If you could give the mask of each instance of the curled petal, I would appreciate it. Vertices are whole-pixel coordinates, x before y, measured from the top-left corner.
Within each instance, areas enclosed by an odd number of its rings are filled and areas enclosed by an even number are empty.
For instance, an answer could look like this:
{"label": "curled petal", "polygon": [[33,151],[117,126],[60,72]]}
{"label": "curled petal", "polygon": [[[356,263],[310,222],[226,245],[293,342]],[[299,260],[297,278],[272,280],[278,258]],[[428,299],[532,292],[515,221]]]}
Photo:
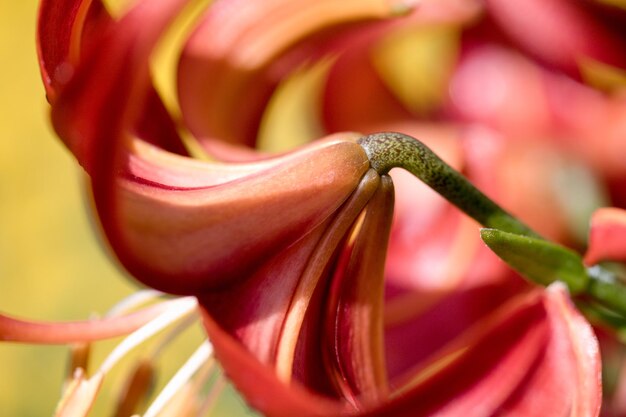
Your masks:
{"label": "curled petal", "polygon": [[337,259],[340,255],[352,228],[358,220],[361,213],[380,185],[380,177],[374,170],[370,169],[348,201],[343,205],[324,232],[306,266],[295,290],[284,321],[276,363],[278,375],[287,382],[292,378],[318,391],[339,394],[332,375],[318,364],[324,363],[324,352],[319,342],[324,339],[324,317],[329,297],[328,292]]}
{"label": "curled petal", "polygon": [[626,262],[626,210],[615,208],[600,208],[592,215],[589,244],[584,260],[587,265],[592,265],[602,261],[615,261]]}
{"label": "curled petal", "polygon": [[91,28],[104,20],[108,20],[109,16],[100,0],[66,0],[62,1],[44,0],[40,3],[39,11],[37,37],[37,45],[41,72],[49,101],[54,102],[59,91],[70,79],[79,60],[81,48],[90,35],[89,31],[84,31],[85,27]]}
{"label": "curled petal", "polygon": [[437,414],[443,416],[465,415],[470,416],[505,414],[531,416],[558,415],[572,415],[591,416],[598,415],[601,400],[600,363],[598,344],[590,326],[573,307],[563,286],[556,285],[546,291],[538,290],[516,298],[498,310],[477,328],[471,329],[422,366],[422,371],[409,382],[392,401],[367,415],[394,415],[401,416]]}
{"label": "curled petal", "polygon": [[[602,398],[601,373],[601,361],[597,339],[592,328],[572,303],[564,286],[560,284],[552,284],[545,293],[544,305],[547,311],[551,328],[551,339],[542,364],[537,371],[537,375],[526,385],[525,408],[515,406],[521,411],[519,415],[556,415],[595,416],[599,414]],[[531,397],[533,392],[551,392],[552,396],[539,401]],[[564,400],[560,401],[552,401],[555,397]],[[565,404],[569,398],[570,404]]]}
{"label": "curled petal", "polygon": [[39,322],[23,320],[0,314],[0,340],[30,343],[64,344],[93,341],[116,337],[130,333],[142,326],[167,310],[170,305],[166,301],[127,315],[73,322]]}
{"label": "curled petal", "polygon": [[[40,9],[38,39],[41,68],[52,107],[52,120],[56,131],[84,168],[91,172],[94,158],[100,158],[99,151],[95,151],[93,138],[96,134],[91,123],[97,113],[102,112],[100,118],[107,118],[113,127],[124,118],[111,107],[101,106],[114,95],[121,93],[116,90],[125,90],[129,80],[120,71],[128,63],[143,64],[140,69],[132,64],[128,69],[140,73],[145,79],[136,86],[145,90],[140,99],[121,107],[119,111],[132,107],[135,111],[129,130],[147,141],[179,154],[187,154],[175,126],[156,91],[150,83],[147,73],[147,56],[168,20],[174,18],[187,1],[180,0],[148,5],[141,4],[119,22],[114,22],[99,1],[78,1],[66,0],[59,2],[43,2]],[[132,49],[139,45],[145,46],[142,51]],[[161,12],[166,20],[156,18]],[[69,13],[69,20],[64,13]]]}
{"label": "curled petal", "polygon": [[151,286],[171,292],[194,292],[236,281],[249,273],[272,254],[279,252],[318,226],[340,206],[356,187],[360,179],[370,166],[364,151],[355,142],[340,142],[308,149],[284,157],[264,169],[259,169],[240,178],[200,188],[178,189],[166,186],[129,181],[117,185],[113,210],[120,216],[107,225],[115,231],[114,237],[120,258],[134,274]]}
{"label": "curled petal", "polygon": [[92,176],[92,181],[96,189],[105,188],[119,168],[124,153],[120,143],[127,140],[140,117],[151,96],[149,72],[149,56],[164,31],[186,4],[186,0],[163,0],[151,2],[141,2],[119,21],[111,24],[91,47],[86,58],[81,60],[73,77],[52,107],[52,119],[56,130],[81,164]]}
{"label": "curled petal", "polygon": [[[413,369],[417,364],[422,363],[435,352],[439,351],[456,339],[466,330],[489,320],[490,315],[501,305],[505,305],[519,294],[528,290],[527,284],[512,274],[507,275],[504,271],[499,271],[500,278],[480,285],[471,279],[465,278],[468,283],[455,286],[442,293],[431,290],[423,294],[410,292],[398,295],[388,300],[386,306],[386,338],[387,366],[390,378],[396,380],[406,374],[408,369]],[[430,297],[436,298],[431,302]],[[488,260],[493,264],[493,259]]]}
{"label": "curled petal", "polygon": [[[337,245],[342,242],[345,233],[374,192],[378,184],[378,175],[371,169],[358,188],[337,214],[284,250],[278,252],[262,264],[244,281],[230,284],[227,289],[208,292],[200,297],[201,305],[221,328],[228,331],[262,363],[274,365],[280,378],[287,383],[293,377],[303,383],[309,383],[312,377],[326,377],[318,362],[308,368],[310,356],[303,359],[296,356],[296,349],[301,340],[300,333],[308,327],[303,323],[306,317],[313,317],[315,323],[319,322],[317,304],[320,300],[311,301],[315,292],[325,291],[327,270],[336,250]],[[314,345],[318,342],[318,338],[307,339]]]}
{"label": "curled petal", "polygon": [[[219,138],[233,143],[252,144],[264,108],[281,75],[287,70],[274,62],[289,49],[305,38],[341,24],[369,19],[388,17],[408,9],[408,2],[389,0],[351,0],[339,2],[328,0],[312,2],[301,0],[272,0],[261,2],[252,2],[244,0],[220,1],[212,6],[187,43],[180,61],[178,81],[179,97],[184,118],[192,132],[201,139]],[[304,51],[286,65],[292,69],[307,62],[316,49],[329,49],[322,45],[328,37],[316,41],[321,45],[305,47]]]}
{"label": "curled petal", "polygon": [[[397,130],[401,122],[404,133],[407,124],[415,124],[416,116],[422,116],[415,106],[406,105],[410,101],[421,100],[424,104],[428,99],[414,84],[427,85],[430,90],[434,87],[433,80],[423,74],[425,65],[432,65],[431,69],[437,65],[429,52],[425,52],[423,61],[414,50],[425,51],[427,41],[418,44],[410,38],[412,33],[423,34],[442,28],[451,33],[456,33],[463,25],[471,22],[481,8],[475,1],[422,1],[410,15],[404,18],[386,21],[349,34],[346,38],[344,47],[329,72],[323,94],[322,116],[326,127],[331,131],[354,129],[367,133],[383,130]],[[437,74],[448,72],[450,62],[434,70]],[[447,50],[453,61],[457,52]],[[399,50],[390,55],[391,44]],[[440,77],[447,79],[448,73]],[[437,50],[440,55],[445,53]],[[443,90],[436,93],[443,94]]]}
{"label": "curled petal", "polygon": [[365,401],[382,401],[389,395],[385,362],[383,328],[383,313],[384,267],[387,244],[393,211],[393,184],[389,176],[382,176],[380,186],[368,206],[362,223],[357,226],[356,235],[353,242],[345,253],[335,273],[328,302],[327,333],[329,354],[327,358],[336,383],[347,398],[358,403],[359,398]]}

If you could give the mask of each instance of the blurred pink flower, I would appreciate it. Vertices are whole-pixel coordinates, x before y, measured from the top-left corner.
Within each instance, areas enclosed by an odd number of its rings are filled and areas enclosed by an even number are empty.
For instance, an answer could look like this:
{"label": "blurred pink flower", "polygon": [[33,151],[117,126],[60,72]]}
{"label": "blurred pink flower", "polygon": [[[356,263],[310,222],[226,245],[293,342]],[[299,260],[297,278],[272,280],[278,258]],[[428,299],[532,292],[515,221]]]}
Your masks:
{"label": "blurred pink flower", "polygon": [[[591,221],[589,244],[585,256],[585,262],[593,268],[599,263],[610,262],[623,267],[626,263],[626,210],[614,208],[602,208],[594,212]],[[623,416],[626,412],[626,368],[623,361],[624,355],[624,346],[619,336],[609,329],[600,329],[599,333],[600,345],[602,352],[603,364],[609,388],[605,393],[604,404],[602,408],[602,416],[611,417]],[[605,280],[611,280],[613,277],[604,277]]]}

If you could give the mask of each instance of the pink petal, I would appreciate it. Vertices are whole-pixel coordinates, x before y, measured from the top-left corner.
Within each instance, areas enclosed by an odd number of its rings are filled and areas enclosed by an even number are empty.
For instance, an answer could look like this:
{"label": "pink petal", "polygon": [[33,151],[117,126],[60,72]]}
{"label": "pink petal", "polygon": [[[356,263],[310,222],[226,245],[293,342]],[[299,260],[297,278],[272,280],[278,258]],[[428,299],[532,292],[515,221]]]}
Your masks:
{"label": "pink petal", "polygon": [[611,261],[626,262],[626,210],[615,208],[602,208],[594,212],[591,221],[591,226],[588,247],[584,260],[587,265],[592,265],[602,261]]}
{"label": "pink petal", "polygon": [[526,49],[546,62],[560,67],[574,74],[578,74],[578,62],[581,57],[590,57],[602,62],[625,68],[626,64],[626,56],[618,35],[604,22],[583,6],[582,2],[566,0],[534,0],[526,1],[522,4],[505,0],[490,0],[486,2],[488,10],[500,25],[503,30]]}
{"label": "pink petal", "polygon": [[[600,175],[617,178],[624,178],[626,173],[626,165],[623,161],[622,155],[626,153],[626,98],[621,94],[609,95],[572,80],[551,76],[546,78],[545,84],[550,106],[549,109],[554,119],[554,124],[563,130],[559,135],[560,145],[569,148],[588,164]],[[596,139],[602,136],[602,140]]]}
{"label": "pink petal", "polygon": [[521,416],[564,416],[568,415],[585,416],[598,416],[602,402],[601,369],[598,341],[590,325],[573,306],[563,285],[553,285],[546,291],[544,304],[548,313],[551,330],[551,337],[545,354],[533,373],[503,407],[508,413]]}
{"label": "pink petal", "polygon": [[[520,279],[501,272],[500,280],[478,284],[470,280],[450,289],[442,294],[433,291],[421,293],[402,293],[387,301],[386,346],[388,368],[390,377],[394,379],[406,374],[435,352],[439,351],[456,338],[466,329],[480,325],[500,306],[528,289]],[[430,302],[430,296],[436,299]],[[404,311],[399,310],[406,305]]]}
{"label": "pink petal", "polygon": [[[506,304],[478,325],[468,330],[444,349],[433,354],[421,367],[411,371],[411,378],[397,387],[402,390],[387,404],[382,405],[369,415],[390,415],[405,416],[416,415],[467,416],[492,415],[524,379],[529,369],[538,358],[549,337],[549,330],[539,292],[519,297]],[[419,368],[422,373],[415,373]]]}
{"label": "pink petal", "polygon": [[471,123],[480,123],[508,133],[515,138],[520,137],[526,138],[541,132],[545,132],[549,122],[546,96],[543,84],[542,73],[538,67],[529,60],[519,54],[488,43],[481,43],[477,45],[468,45],[453,75],[450,85],[451,110],[455,112],[458,117]]}
{"label": "pink petal", "polygon": [[27,343],[63,344],[94,341],[126,335],[139,328],[163,312],[168,308],[168,303],[164,302],[123,316],[72,322],[39,322],[19,319],[0,314],[0,340]]}
{"label": "pink petal", "polygon": [[401,395],[367,415],[394,415],[401,416],[437,414],[443,416],[517,415],[522,416],[568,415],[598,416],[601,401],[600,362],[598,344],[590,326],[573,307],[563,286],[554,286],[546,291],[539,290],[511,301],[447,348],[449,356],[443,353],[436,356],[444,362],[426,362],[438,365],[431,372],[423,371],[424,375],[407,387]]}
{"label": "pink petal", "polygon": [[[124,139],[124,131],[143,96],[141,86],[147,81],[146,73],[150,51],[165,25],[183,3],[141,3],[122,20],[110,38],[106,38],[94,54],[65,91],[53,114],[58,125],[65,117],[77,121],[80,134],[73,143],[82,150],[75,153],[95,156],[83,159],[93,175],[95,194],[105,228],[120,258],[130,270],[153,286],[176,292],[188,292],[225,279],[238,277],[269,254],[287,246],[297,238],[318,225],[348,197],[369,165],[365,153],[357,144],[347,142],[318,145],[315,152],[306,152],[282,158],[276,163],[262,164],[250,169],[243,167],[244,172],[255,171],[243,179],[235,179],[226,186],[217,186],[211,182],[194,189],[174,189],[178,184],[154,184],[154,178],[140,178],[119,184],[113,189],[109,163],[113,159],[120,161],[122,147],[114,142]],[[151,26],[139,25],[136,20],[144,20],[152,13]],[[321,173],[311,180],[311,173]]]}

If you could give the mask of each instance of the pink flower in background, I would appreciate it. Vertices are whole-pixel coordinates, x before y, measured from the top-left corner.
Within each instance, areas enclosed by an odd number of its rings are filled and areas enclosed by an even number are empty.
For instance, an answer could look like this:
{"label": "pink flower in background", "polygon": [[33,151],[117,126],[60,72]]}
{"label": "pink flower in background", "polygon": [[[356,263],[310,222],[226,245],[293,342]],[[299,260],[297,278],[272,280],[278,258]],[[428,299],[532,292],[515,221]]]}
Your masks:
{"label": "pink flower in background", "polygon": [[[591,221],[589,245],[585,254],[585,262],[593,268],[599,264],[608,262],[623,269],[626,259],[626,210],[614,208],[603,208],[594,212]],[[602,409],[602,415],[611,417],[624,415],[626,411],[626,369],[623,362],[624,349],[622,341],[611,332],[603,329],[599,332],[605,377],[610,389],[605,391],[604,402]],[[603,280],[609,282],[614,278],[606,275]],[[623,295],[609,291],[616,298]]]}

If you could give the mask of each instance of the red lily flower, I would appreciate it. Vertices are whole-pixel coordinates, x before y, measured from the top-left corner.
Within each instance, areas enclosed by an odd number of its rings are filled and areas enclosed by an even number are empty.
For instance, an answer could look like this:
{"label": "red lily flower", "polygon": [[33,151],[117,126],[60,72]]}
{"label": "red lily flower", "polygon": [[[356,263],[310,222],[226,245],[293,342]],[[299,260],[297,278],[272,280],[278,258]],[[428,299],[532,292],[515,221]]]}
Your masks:
{"label": "red lily flower", "polygon": [[[522,285],[491,260],[483,262],[487,250],[476,246],[455,277],[472,283],[460,294],[420,316],[420,308],[403,315],[400,308],[384,322],[385,257],[393,210],[393,188],[390,177],[371,168],[367,153],[356,141],[358,134],[341,132],[291,153],[268,157],[236,146],[252,143],[269,98],[282,78],[313,58],[336,55],[338,59],[328,82],[347,79],[339,72],[361,59],[369,42],[392,29],[433,22],[458,24],[476,18],[477,4],[451,1],[427,4],[402,20],[384,20],[398,12],[398,4],[380,0],[352,2],[218,1],[207,12],[185,46],[179,69],[180,104],[186,127],[211,154],[223,160],[249,160],[245,162],[206,162],[191,159],[150,78],[150,56],[163,33],[188,2],[180,0],[141,1],[119,20],[112,19],[98,1],[41,2],[39,42],[42,69],[56,131],[91,177],[95,204],[103,228],[120,262],[142,283],[171,293],[196,295],[200,303],[208,335],[227,374],[253,407],[272,416],[313,415],[489,415],[503,412],[530,415],[597,415],[600,400],[599,359],[594,334],[557,284],[546,291]],[[347,90],[330,89],[324,107],[330,131],[342,129],[355,110],[339,97]],[[406,114],[392,99],[372,104],[384,117],[348,129],[367,131]],[[466,313],[453,328],[425,331],[431,324],[447,322],[438,317],[451,304]],[[385,96],[367,68],[349,86],[359,84]],[[473,226],[457,217],[453,233],[463,247]],[[410,275],[393,263],[397,293],[405,293]],[[432,340],[397,342],[398,331],[407,328]],[[483,274],[492,286],[476,284],[472,277]],[[450,261],[469,256],[461,249],[448,256]],[[395,286],[393,276],[387,282],[389,294]],[[389,295],[390,308],[400,298]],[[406,125],[410,133],[422,126]]]}

